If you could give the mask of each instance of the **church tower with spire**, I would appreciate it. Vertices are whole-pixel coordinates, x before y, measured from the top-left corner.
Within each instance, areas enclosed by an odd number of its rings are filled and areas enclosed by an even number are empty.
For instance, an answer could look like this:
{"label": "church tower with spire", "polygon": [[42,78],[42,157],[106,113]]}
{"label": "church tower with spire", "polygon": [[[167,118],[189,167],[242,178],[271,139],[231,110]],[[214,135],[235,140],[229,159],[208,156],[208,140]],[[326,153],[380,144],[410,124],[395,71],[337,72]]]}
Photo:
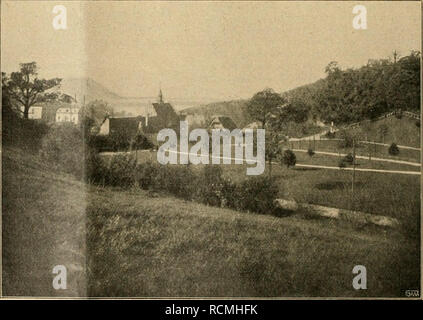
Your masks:
{"label": "church tower with spire", "polygon": [[160,86],[158,98],[158,103],[162,104],[163,102],[164,104],[163,97],[162,91]]}

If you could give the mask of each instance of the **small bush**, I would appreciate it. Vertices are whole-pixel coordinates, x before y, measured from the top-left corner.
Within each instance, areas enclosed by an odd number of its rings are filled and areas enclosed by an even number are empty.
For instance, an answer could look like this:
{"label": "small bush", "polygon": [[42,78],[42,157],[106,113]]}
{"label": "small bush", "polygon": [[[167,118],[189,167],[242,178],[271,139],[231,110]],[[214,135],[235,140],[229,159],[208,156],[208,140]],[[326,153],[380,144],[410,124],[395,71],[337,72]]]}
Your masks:
{"label": "small bush", "polygon": [[309,148],[307,152],[307,154],[311,157],[316,153],[310,148]]}
{"label": "small bush", "polygon": [[133,186],[135,182],[136,164],[136,158],[132,155],[125,154],[121,155],[115,155],[111,158],[110,163],[106,170],[105,177],[105,184],[112,186],[118,186],[124,188],[128,188]]}
{"label": "small bush", "polygon": [[348,153],[343,159],[343,160],[345,163],[346,164],[351,164],[349,165],[353,164],[354,160],[354,158],[352,154],[350,153]]}
{"label": "small bush", "polygon": [[199,178],[199,183],[196,194],[196,198],[201,202],[208,205],[215,206],[222,206],[222,202],[224,202],[222,192],[225,183],[222,174],[222,168],[217,165],[208,165],[204,167],[204,168]]}
{"label": "small bush", "polygon": [[195,177],[190,167],[185,165],[180,166],[172,165],[161,165],[153,179],[152,188],[156,191],[163,191],[171,194],[177,197],[182,198],[188,200],[192,199],[195,189],[196,184]]}
{"label": "small bush", "polygon": [[155,178],[158,174],[159,170],[159,165],[154,163],[150,161],[147,161],[147,162],[140,164],[137,165],[136,174],[136,179],[138,183],[139,187],[145,190],[153,189],[153,184],[155,180]]}
{"label": "small bush", "polygon": [[105,181],[104,182],[104,178],[107,173],[107,169],[105,165],[104,161],[95,150],[90,150],[86,155],[86,169],[85,180],[89,183],[97,184],[101,184],[104,185]]}
{"label": "small bush", "polygon": [[338,165],[339,168],[342,169],[347,167],[347,165],[345,161],[345,158],[343,158],[339,160]]}
{"label": "small bush", "polygon": [[274,201],[277,197],[278,193],[278,187],[276,184],[274,179],[266,176],[260,176],[258,177],[252,177],[247,179],[240,183],[237,194],[239,198],[238,201],[239,205],[239,209],[243,210],[247,210],[252,212],[263,213],[271,213],[275,210],[275,206]]}
{"label": "small bush", "polygon": [[289,169],[290,166],[295,166],[296,162],[296,158],[295,153],[288,149],[283,152],[282,159],[282,164],[286,165]]}
{"label": "small bush", "polygon": [[419,129],[421,125],[421,123],[418,119],[417,121],[416,119],[415,124]]}
{"label": "small bush", "polygon": [[338,147],[341,148],[351,148],[353,145],[353,139],[351,135],[346,131],[345,130],[341,130],[339,134],[341,140],[338,141]]}
{"label": "small bush", "polygon": [[331,139],[335,138],[336,135],[335,132],[331,132],[329,131],[323,136],[329,139]]}
{"label": "small bush", "polygon": [[399,148],[398,148],[397,144],[393,143],[392,143],[388,149],[388,153],[391,155],[395,156],[399,154],[400,152]]}

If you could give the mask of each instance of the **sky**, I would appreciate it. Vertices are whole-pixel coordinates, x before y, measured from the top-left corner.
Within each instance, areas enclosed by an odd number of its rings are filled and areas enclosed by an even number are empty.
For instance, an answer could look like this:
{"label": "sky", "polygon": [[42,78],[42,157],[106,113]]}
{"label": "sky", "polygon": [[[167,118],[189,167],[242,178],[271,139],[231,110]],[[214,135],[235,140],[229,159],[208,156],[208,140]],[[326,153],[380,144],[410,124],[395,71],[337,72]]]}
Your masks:
{"label": "sky", "polygon": [[[324,78],[324,68],[331,61],[338,61],[341,67],[359,67],[370,59],[387,58],[395,49],[403,56],[414,50],[420,50],[421,42],[420,2],[192,2],[144,2],[126,1],[73,2],[1,1],[1,69],[5,72],[17,71],[20,62],[37,61],[40,77],[59,77],[63,78],[90,77],[121,96],[155,96],[160,85],[166,97],[182,99],[210,100],[226,100],[251,97],[255,93],[268,87],[280,92]],[[367,13],[367,30],[357,30],[353,28],[353,7],[358,4],[366,5]],[[52,23],[54,16],[53,7],[59,4],[67,8],[67,30],[54,30]]]}

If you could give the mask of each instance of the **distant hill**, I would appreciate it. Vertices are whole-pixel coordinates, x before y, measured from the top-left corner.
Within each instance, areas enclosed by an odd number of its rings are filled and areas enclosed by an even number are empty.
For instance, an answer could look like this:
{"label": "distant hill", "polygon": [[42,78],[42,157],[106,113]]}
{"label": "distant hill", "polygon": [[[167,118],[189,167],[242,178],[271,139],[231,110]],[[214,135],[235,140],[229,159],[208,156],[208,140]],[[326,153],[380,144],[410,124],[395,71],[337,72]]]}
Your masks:
{"label": "distant hill", "polygon": [[[83,78],[75,78],[63,79],[59,89],[63,93],[77,99],[77,103],[83,103],[85,98],[85,104],[95,100],[101,100],[105,101],[111,105],[115,112],[130,115],[137,115],[145,113],[151,108],[151,103],[156,101],[156,96],[132,97],[124,97],[114,92],[98,82],[90,78],[85,77]],[[188,99],[174,98],[166,96],[166,92],[164,92],[164,97],[166,101],[171,103],[175,110],[179,110],[190,107],[201,105],[210,101],[206,99],[197,101],[194,99]]]}
{"label": "distant hill", "polygon": [[105,100],[110,102],[123,99],[124,98],[115,93],[111,91],[104,86],[94,80],[90,78],[70,78],[68,79],[63,79],[60,86],[60,91],[69,95],[77,99],[78,102],[83,102],[84,96],[87,103],[94,100]]}

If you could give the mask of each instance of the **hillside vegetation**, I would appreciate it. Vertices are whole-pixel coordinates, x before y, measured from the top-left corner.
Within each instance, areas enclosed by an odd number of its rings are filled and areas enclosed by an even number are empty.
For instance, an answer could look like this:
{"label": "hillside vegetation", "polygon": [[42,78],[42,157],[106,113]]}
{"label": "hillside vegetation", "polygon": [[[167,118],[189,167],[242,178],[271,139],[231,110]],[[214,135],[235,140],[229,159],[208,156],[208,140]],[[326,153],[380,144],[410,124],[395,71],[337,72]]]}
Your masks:
{"label": "hillside vegetation", "polygon": [[[399,119],[393,115],[392,117],[364,123],[359,127],[346,129],[351,135],[358,136],[363,140],[372,141],[387,144],[395,143],[399,145],[414,147],[419,148],[420,146],[420,138],[421,134],[420,121],[403,116]],[[339,133],[335,133],[335,137],[339,137]],[[385,133],[382,128],[385,127]]]}
{"label": "hillside vegetation", "polygon": [[387,112],[397,110],[406,110],[420,113],[420,52],[412,51],[409,55],[401,58],[397,61],[388,59],[369,60],[367,64],[359,68],[350,68],[343,70],[336,61],[329,63],[325,70],[326,77],[314,83],[290,91],[285,94],[293,104],[299,106],[307,106],[311,116],[322,120],[328,123],[332,121],[337,125],[360,121],[366,119],[373,119]]}
{"label": "hillside vegetation", "polygon": [[[337,62],[330,62],[326,68],[326,77],[315,82],[281,93],[288,101],[287,107],[300,113],[306,113],[309,120],[321,120],[330,125],[332,121],[337,125],[342,125],[367,119],[373,119],[387,112],[398,110],[406,110],[420,113],[420,53],[413,50],[410,54],[395,61],[388,59],[369,60],[367,64],[358,68],[342,69]],[[214,114],[220,114],[231,117],[240,128],[253,121],[247,115],[246,111],[248,100],[236,100],[208,104],[204,106],[186,109],[189,112],[201,114],[208,117]],[[291,134],[290,136],[299,136]]]}

